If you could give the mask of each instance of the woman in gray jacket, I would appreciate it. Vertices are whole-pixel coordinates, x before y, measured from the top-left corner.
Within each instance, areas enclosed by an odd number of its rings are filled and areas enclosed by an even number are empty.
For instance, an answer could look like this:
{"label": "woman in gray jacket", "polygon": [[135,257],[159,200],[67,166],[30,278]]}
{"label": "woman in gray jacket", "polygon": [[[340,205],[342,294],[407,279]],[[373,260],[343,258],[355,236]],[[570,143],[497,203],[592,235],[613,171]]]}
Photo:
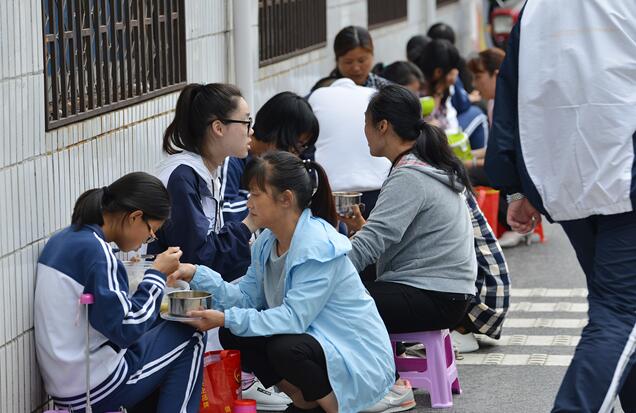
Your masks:
{"label": "woman in gray jacket", "polygon": [[388,158],[392,163],[392,169],[381,189],[377,204],[366,222],[357,213],[353,218],[345,219],[350,229],[358,230],[352,239],[353,248],[349,257],[358,271],[373,263],[377,263],[377,280],[365,284],[374,299],[389,333],[397,333],[443,329],[455,327],[465,315],[470,301],[475,292],[477,267],[470,213],[466,205],[466,192],[472,190],[462,163],[453,155],[442,130],[428,124],[422,118],[419,100],[408,90],[396,84],[381,88],[371,99],[365,115],[365,131],[371,154]]}

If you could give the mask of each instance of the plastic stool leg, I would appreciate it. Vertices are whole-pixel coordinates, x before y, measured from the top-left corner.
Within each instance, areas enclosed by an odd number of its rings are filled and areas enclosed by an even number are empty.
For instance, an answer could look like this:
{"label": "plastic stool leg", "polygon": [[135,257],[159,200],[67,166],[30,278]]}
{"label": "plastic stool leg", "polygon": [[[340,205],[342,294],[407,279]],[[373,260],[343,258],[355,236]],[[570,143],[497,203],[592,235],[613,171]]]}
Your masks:
{"label": "plastic stool leg", "polygon": [[430,391],[431,403],[433,408],[443,408],[453,406],[451,387],[448,379],[447,362],[444,339],[427,343],[426,353],[433,357],[427,357],[428,365],[428,374],[431,380],[431,387]]}

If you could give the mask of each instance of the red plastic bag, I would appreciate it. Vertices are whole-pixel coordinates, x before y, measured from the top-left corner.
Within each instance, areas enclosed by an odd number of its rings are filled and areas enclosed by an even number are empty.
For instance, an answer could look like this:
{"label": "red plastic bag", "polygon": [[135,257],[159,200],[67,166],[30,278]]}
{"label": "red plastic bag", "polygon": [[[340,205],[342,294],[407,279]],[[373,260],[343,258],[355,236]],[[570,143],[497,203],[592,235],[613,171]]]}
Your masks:
{"label": "red plastic bag", "polygon": [[222,350],[218,351],[207,352],[204,356],[203,381],[200,405],[200,413],[231,413],[233,401],[240,398],[241,390],[241,375],[240,352],[236,350]]}

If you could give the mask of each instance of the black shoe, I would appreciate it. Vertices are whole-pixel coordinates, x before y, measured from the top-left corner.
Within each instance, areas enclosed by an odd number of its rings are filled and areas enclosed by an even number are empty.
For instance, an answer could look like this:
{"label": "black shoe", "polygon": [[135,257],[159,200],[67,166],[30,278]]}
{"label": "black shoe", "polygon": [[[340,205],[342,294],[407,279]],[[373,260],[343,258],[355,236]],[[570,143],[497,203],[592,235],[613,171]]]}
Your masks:
{"label": "black shoe", "polygon": [[325,411],[319,406],[309,409],[302,409],[298,407],[293,404],[292,404],[284,411],[287,413],[325,413]]}

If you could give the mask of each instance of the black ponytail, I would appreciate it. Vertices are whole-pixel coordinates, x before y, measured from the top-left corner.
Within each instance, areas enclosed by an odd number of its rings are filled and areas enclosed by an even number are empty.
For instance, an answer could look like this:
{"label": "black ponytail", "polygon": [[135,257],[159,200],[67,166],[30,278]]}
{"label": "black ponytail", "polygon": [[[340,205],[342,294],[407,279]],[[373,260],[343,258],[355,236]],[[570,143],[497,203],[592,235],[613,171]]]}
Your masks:
{"label": "black ponytail", "polygon": [[[468,191],[472,193],[472,186],[463,164],[454,153],[449,145],[445,132],[441,129],[424,121],[421,116],[421,106],[419,100],[410,90],[398,85],[388,85],[383,87],[371,98],[366,112],[375,125],[382,120],[388,120],[396,134],[405,141],[415,141],[414,146],[406,153],[412,153],[423,161],[438,169],[446,172],[449,176],[452,184],[456,178]],[[394,161],[394,165],[398,162],[399,158]]]}
{"label": "black ponytail", "polygon": [[243,185],[247,188],[254,186],[265,192],[267,185],[279,193],[289,190],[296,194],[297,206],[301,211],[309,207],[313,215],[323,219],[335,227],[338,225],[338,219],[330,186],[326,173],[322,167],[316,162],[307,160],[304,161],[289,152],[279,151],[266,152],[263,156],[254,158],[247,164],[243,179]]}
{"label": "black ponytail", "polygon": [[313,184],[313,194],[311,200],[310,207],[314,216],[317,216],[322,218],[337,228],[338,224],[338,218],[331,189],[326,172],[322,166],[316,162],[311,160],[304,160],[303,162],[306,169],[310,176],[311,177],[315,176]]}
{"label": "black ponytail", "polygon": [[170,199],[167,190],[159,179],[144,172],[134,172],[121,177],[110,185],[101,188],[88,190],[79,197],[75,204],[71,221],[72,225],[77,229],[89,224],[104,225],[103,213],[129,213],[140,210],[144,213],[144,220],[154,219],[164,221],[170,216]]}
{"label": "black ponytail", "polygon": [[238,108],[238,98],[242,97],[240,90],[235,86],[228,84],[215,83],[206,85],[200,84],[189,84],[181,92],[177,102],[174,118],[165,131],[163,138],[163,150],[169,154],[179,153],[183,150],[200,154],[203,146],[203,141],[206,136],[206,131],[211,122],[217,119],[228,118],[230,113]]}

